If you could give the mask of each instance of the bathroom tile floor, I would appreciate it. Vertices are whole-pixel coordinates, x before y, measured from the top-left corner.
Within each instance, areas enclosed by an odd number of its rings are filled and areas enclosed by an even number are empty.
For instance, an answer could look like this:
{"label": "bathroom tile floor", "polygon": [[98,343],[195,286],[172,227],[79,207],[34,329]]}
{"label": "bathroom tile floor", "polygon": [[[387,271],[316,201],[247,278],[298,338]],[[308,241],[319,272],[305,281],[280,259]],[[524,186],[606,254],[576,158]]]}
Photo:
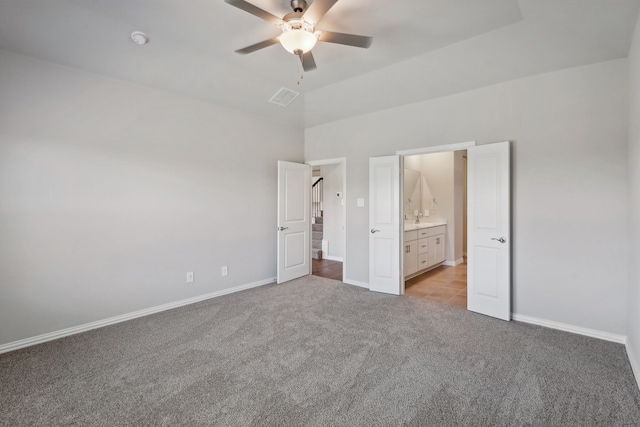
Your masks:
{"label": "bathroom tile floor", "polygon": [[467,273],[467,264],[463,263],[455,267],[445,266],[441,266],[406,281],[405,284],[405,295],[459,307],[467,309],[467,285],[466,281]]}

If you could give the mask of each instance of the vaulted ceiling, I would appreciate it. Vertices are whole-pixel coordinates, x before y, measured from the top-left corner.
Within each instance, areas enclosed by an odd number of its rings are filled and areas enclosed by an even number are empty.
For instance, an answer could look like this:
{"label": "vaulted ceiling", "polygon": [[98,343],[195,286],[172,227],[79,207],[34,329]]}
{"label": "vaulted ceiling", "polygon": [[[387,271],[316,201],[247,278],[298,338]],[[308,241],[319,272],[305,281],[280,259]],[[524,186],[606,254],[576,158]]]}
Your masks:
{"label": "vaulted ceiling", "polygon": [[[280,120],[311,126],[344,117],[446,95],[544,72],[626,57],[640,5],[640,0],[341,0],[321,20],[321,29],[373,36],[373,45],[367,50],[321,42],[312,50],[319,69],[306,73],[301,81],[299,60],[277,44],[245,56],[235,54],[234,50],[277,35],[280,31],[274,25],[217,0],[0,0],[0,48],[90,72],[176,93]],[[247,0],[279,17],[290,12],[289,0]],[[267,102],[283,86],[304,94],[285,108]],[[140,47],[131,41],[130,34],[138,29],[149,35],[150,43]]]}

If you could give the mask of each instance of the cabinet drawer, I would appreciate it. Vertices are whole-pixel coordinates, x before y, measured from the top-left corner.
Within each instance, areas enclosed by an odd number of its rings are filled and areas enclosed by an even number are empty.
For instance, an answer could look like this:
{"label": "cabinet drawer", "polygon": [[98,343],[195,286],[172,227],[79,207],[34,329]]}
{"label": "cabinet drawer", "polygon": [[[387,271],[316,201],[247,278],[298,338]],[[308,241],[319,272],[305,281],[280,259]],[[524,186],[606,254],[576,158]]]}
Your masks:
{"label": "cabinet drawer", "polygon": [[428,255],[429,254],[426,253],[418,255],[418,260],[417,267],[418,271],[424,269],[428,267]]}
{"label": "cabinet drawer", "polygon": [[427,229],[428,233],[428,236],[433,236],[442,234],[446,233],[446,225],[442,225],[442,226],[431,227]]}
{"label": "cabinet drawer", "polygon": [[408,242],[410,241],[417,240],[418,236],[417,230],[413,230],[411,231],[405,231],[404,234],[404,242]]}
{"label": "cabinet drawer", "polygon": [[428,237],[428,228],[426,228],[422,229],[416,230],[418,238],[424,238]]}
{"label": "cabinet drawer", "polygon": [[426,238],[424,239],[420,238],[422,239],[418,239],[418,254],[426,254],[428,251],[428,239]]}

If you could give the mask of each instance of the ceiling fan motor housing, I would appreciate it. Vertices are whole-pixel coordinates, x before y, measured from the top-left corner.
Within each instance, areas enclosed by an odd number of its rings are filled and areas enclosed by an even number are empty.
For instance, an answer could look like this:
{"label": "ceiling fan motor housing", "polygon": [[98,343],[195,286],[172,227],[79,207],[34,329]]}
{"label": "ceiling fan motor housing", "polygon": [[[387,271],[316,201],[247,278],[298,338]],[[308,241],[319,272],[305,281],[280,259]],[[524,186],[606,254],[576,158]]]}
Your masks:
{"label": "ceiling fan motor housing", "polygon": [[302,12],[306,9],[307,5],[306,1],[304,0],[291,0],[290,4],[294,12]]}

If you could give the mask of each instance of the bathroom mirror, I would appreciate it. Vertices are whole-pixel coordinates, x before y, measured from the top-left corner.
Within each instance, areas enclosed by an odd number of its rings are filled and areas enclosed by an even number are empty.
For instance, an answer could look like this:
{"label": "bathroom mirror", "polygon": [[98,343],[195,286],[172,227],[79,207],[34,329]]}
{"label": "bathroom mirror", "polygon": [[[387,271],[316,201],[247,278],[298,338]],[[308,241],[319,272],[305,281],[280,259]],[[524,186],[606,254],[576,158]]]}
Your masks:
{"label": "bathroom mirror", "polygon": [[421,175],[420,171],[404,168],[404,212],[407,218],[414,218],[416,211],[421,211],[422,207],[421,200]]}

